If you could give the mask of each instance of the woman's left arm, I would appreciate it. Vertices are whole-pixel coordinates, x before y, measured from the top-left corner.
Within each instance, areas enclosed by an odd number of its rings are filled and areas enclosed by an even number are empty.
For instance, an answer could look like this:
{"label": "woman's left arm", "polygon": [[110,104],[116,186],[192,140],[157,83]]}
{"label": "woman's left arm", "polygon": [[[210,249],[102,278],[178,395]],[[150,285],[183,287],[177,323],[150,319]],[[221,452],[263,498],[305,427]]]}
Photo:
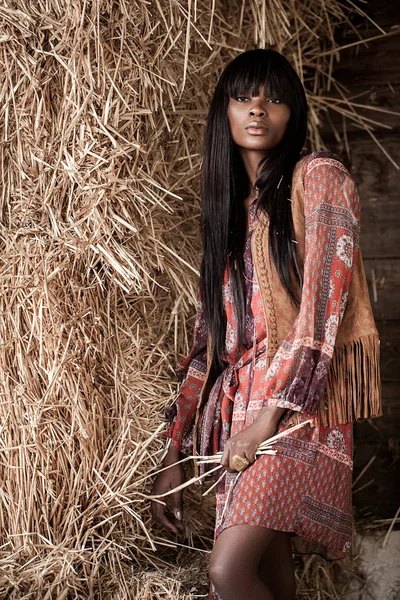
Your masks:
{"label": "woman's left arm", "polygon": [[[291,411],[304,411],[313,415],[317,412],[324,393],[329,368],[333,354],[337,331],[343,317],[351,281],[359,251],[360,217],[360,204],[355,182],[343,164],[333,158],[316,158],[307,165],[304,180],[305,249],[304,264],[304,280],[299,313],[286,337],[281,344],[268,370],[266,377],[266,399],[264,403],[272,412],[274,407]],[[277,414],[283,414],[281,409]]]}

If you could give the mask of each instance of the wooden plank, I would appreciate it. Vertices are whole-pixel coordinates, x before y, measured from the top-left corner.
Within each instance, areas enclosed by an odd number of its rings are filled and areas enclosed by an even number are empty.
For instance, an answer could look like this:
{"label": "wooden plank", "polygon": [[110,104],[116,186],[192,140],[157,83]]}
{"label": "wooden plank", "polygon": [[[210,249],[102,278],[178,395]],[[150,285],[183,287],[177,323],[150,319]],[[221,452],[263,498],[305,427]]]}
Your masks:
{"label": "wooden plank", "polygon": [[[338,129],[341,136],[341,140],[339,144],[331,129],[326,125],[321,131],[322,138],[324,142],[324,146],[338,153],[344,161],[349,170],[353,173],[356,168],[360,168],[362,173],[367,173],[366,167],[362,168],[365,160],[365,165],[370,164],[373,170],[372,175],[382,166],[383,170],[379,177],[374,184],[384,188],[391,185],[391,181],[396,180],[398,186],[400,171],[393,166],[379,147],[375,140],[371,138],[368,132],[357,128],[357,131],[349,132],[347,138],[351,156],[347,156],[346,149],[344,144],[341,125]],[[399,165],[399,127],[395,130],[391,130],[375,129],[374,134],[376,139],[394,159]],[[356,178],[357,185],[361,184],[360,178]],[[360,164],[356,166],[357,159]]]}
{"label": "wooden plank", "polygon": [[[363,213],[370,203],[378,214],[379,205],[386,207],[386,201],[389,196],[393,200],[398,199],[398,204],[394,208],[393,214],[400,208],[399,190],[400,182],[400,172],[394,168],[373,140],[366,133],[359,133],[350,137],[351,151],[351,158],[350,171],[356,182],[360,196]],[[386,151],[400,164],[400,153],[399,136],[395,134],[386,134],[381,138]]]}
{"label": "wooden plank", "polygon": [[[381,26],[388,29],[400,21],[400,4],[391,0],[370,0],[362,9],[376,22]],[[369,30],[376,30],[372,24],[367,26]]]}
{"label": "wooden plank", "polygon": [[[400,19],[400,7],[399,3],[392,0],[369,0],[366,2],[357,2],[358,6],[374,21],[386,30],[390,30]],[[351,13],[350,17],[352,24],[356,27],[358,32],[364,37],[369,37],[375,34],[379,34],[379,30],[377,30],[375,25],[373,24],[363,16],[359,16],[355,13]],[[351,28],[347,26],[342,29],[341,41],[352,39],[358,39]]]}
{"label": "wooden plank", "polygon": [[[382,392],[384,411],[384,415],[391,418],[395,415],[400,415],[400,384],[397,382],[383,382],[382,387]],[[397,428],[398,432],[398,425],[392,421],[393,426]]]}
{"label": "wooden plank", "polygon": [[[365,105],[373,108],[364,109],[360,106],[351,107],[343,102],[337,103],[336,100],[343,100],[344,97],[333,91],[325,95],[330,99],[329,112],[329,117],[330,123],[326,120],[321,131],[326,134],[331,130],[332,126],[340,132],[343,132],[343,118],[340,110],[344,110],[349,111],[353,110],[367,120],[367,124],[371,126],[375,135],[383,135],[389,131],[398,131],[400,116],[395,114],[386,113],[378,109],[389,111],[396,113],[400,113],[400,84],[392,83],[389,76],[382,82],[377,81],[372,84],[361,77],[357,83],[354,79],[350,82],[343,81],[339,75],[335,73],[336,80],[341,84],[345,85],[348,91],[345,97],[350,98],[359,96],[352,101],[360,105]],[[352,120],[346,119],[346,129],[347,133],[357,133],[360,129],[360,123],[355,124]],[[349,63],[348,68],[351,74],[352,67]],[[373,123],[367,119],[374,121]]]}
{"label": "wooden plank", "polygon": [[[345,85],[354,88],[358,85],[362,87],[390,81],[391,85],[400,84],[399,60],[400,52],[400,35],[398,31],[390,30],[387,26],[383,26],[384,31],[389,34],[364,44],[359,44],[348,49],[342,50],[339,63],[334,68],[334,75]],[[348,30],[348,34],[340,39],[340,47],[360,40],[356,35]],[[382,35],[379,30],[372,28],[360,30],[360,35],[363,39]]]}
{"label": "wooden plank", "polygon": [[364,259],[364,265],[370,293],[371,302],[374,313],[375,319],[380,320],[400,320],[400,258],[386,259],[369,259]]}
{"label": "wooden plank", "polygon": [[381,347],[381,372],[382,380],[386,382],[400,382],[400,321],[377,321],[376,324],[380,335]]}
{"label": "wooden plank", "polygon": [[358,439],[375,443],[378,439],[385,440],[385,444],[389,439],[398,439],[398,424],[400,420],[400,382],[383,382],[382,389],[383,416],[364,422],[357,424]]}
{"label": "wooden plank", "polygon": [[369,511],[377,518],[389,518],[393,517],[398,507],[398,500],[400,496],[400,461],[396,460],[387,439],[382,439],[378,436],[367,436],[359,427],[365,424],[357,424],[354,429],[355,439],[354,464],[354,481],[371,459],[375,457],[374,461],[365,473],[354,486],[353,502],[356,506],[358,515]]}
{"label": "wooden plank", "polygon": [[[347,97],[359,96],[353,100],[361,104],[366,104],[391,111],[400,112],[400,33],[371,41],[367,45],[361,44],[348,49],[341,52],[339,62],[334,63],[333,74],[336,80],[348,90]],[[400,3],[380,0],[371,0],[362,7],[387,33],[393,33],[393,25],[400,23]],[[357,108],[357,112],[364,116],[375,120],[399,130],[400,116],[393,115]],[[382,34],[379,30],[366,20],[356,17],[357,29],[361,37],[365,39]],[[360,40],[349,27],[344,27],[341,35],[336,36],[339,46],[344,46]],[[337,130],[342,131],[342,117],[330,109],[329,116]],[[358,127],[347,120],[346,125],[348,132],[356,132]],[[382,128],[376,127],[375,133],[382,135],[386,130]],[[341,96],[333,90],[330,95],[337,98]],[[330,126],[326,124],[326,132]]]}
{"label": "wooden plank", "polygon": [[400,196],[388,190],[386,194],[375,196],[371,194],[361,196],[360,191],[361,209],[361,238],[360,242],[363,256],[364,259],[369,258],[400,258],[400,246],[399,242],[400,220]]}
{"label": "wooden plank", "polygon": [[[361,202],[361,246],[364,257],[400,257],[399,241],[400,221],[400,171],[395,169],[375,142],[364,134],[364,139],[351,137],[351,163],[350,170],[356,182]],[[400,146],[398,142],[398,136],[385,136],[379,137],[382,145],[394,160],[400,165]]]}
{"label": "wooden plank", "polygon": [[[354,476],[357,477],[372,458],[376,457],[374,461],[356,485],[354,489],[360,488],[365,484],[371,483],[365,488],[353,495],[354,503],[359,507],[373,506],[381,518],[390,518],[390,512],[394,513],[397,508],[396,504],[400,495],[399,485],[400,477],[400,468],[398,438],[398,429],[394,420],[387,415],[378,419],[355,424],[354,431],[355,450],[354,455]],[[397,422],[400,417],[397,413]]]}

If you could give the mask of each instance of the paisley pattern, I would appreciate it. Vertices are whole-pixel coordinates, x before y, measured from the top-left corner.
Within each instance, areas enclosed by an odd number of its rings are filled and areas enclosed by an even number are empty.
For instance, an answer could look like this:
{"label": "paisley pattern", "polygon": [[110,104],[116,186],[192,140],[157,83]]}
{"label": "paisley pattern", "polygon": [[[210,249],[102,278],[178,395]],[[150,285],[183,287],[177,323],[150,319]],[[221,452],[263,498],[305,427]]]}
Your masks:
{"label": "paisley pattern", "polygon": [[325,388],[328,371],[333,354],[336,335],[344,313],[345,303],[359,252],[360,216],[360,205],[357,190],[354,181],[342,163],[331,157],[330,153],[320,152],[308,156],[303,163],[305,236],[304,281],[299,313],[290,330],[278,349],[267,375],[266,403],[296,411],[316,413]]}
{"label": "paisley pattern", "polygon": [[[251,240],[259,215],[254,201],[249,208],[249,232],[244,252],[246,297],[245,346],[239,346],[229,271],[225,274],[224,301],[228,324],[225,357],[227,367],[214,383],[201,415],[199,426],[201,454],[212,454],[223,449],[227,440],[254,421],[263,405],[275,405],[287,409],[285,417],[296,412],[301,422],[314,416],[314,426],[308,425],[281,440],[277,446],[277,456],[261,456],[241,474],[228,498],[228,493],[237,474],[228,474],[216,487],[216,515],[215,538],[227,527],[244,523],[291,532],[294,552],[316,552],[329,559],[343,558],[350,549],[352,528],[351,486],[352,478],[352,423],[324,428],[316,415],[319,404],[325,397],[326,379],[332,357],[336,333],[343,316],[359,243],[359,202],[354,182],[342,164],[323,153],[313,153],[303,161],[304,194],[306,230],[303,290],[299,315],[271,362],[266,355],[267,329],[260,290],[253,265]],[[193,348],[181,366],[184,376],[177,402],[167,415],[170,424],[167,433],[172,445],[186,453],[192,453],[193,423],[197,404],[205,378],[207,338],[201,304],[199,302]],[[285,418],[279,424],[279,432],[289,427]],[[212,589],[211,597],[218,598]]]}

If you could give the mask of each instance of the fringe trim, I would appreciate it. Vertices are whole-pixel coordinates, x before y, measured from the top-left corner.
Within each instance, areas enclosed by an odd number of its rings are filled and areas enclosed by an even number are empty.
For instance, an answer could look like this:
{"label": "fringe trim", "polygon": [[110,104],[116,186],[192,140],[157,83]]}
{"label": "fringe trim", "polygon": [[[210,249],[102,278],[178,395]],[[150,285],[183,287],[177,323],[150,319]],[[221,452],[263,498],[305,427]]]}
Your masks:
{"label": "fringe trim", "polygon": [[344,344],[335,349],[328,376],[326,389],[327,395],[327,408],[324,402],[320,413],[323,426],[331,426],[382,416],[382,405],[380,367],[380,343],[378,334],[372,334],[361,337],[357,340]]}
{"label": "fringe trim", "polygon": [[[335,349],[327,379],[326,392],[321,399],[318,415],[320,423],[326,427],[378,417],[382,415],[382,406],[380,368],[380,349],[379,338],[377,334],[370,334],[362,337],[355,341],[349,342],[340,346]],[[293,411],[285,422],[289,425],[295,425],[314,415]]]}

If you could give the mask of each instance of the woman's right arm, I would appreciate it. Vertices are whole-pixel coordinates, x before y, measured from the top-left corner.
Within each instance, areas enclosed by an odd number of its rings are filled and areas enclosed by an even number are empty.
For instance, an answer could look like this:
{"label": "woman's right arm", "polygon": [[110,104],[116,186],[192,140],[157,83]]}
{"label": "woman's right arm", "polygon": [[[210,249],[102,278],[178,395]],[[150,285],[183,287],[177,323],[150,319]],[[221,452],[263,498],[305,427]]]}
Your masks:
{"label": "woman's right arm", "polygon": [[201,301],[199,299],[197,310],[192,350],[180,365],[178,373],[181,375],[182,381],[177,398],[173,405],[167,408],[165,412],[166,419],[169,423],[165,436],[171,440],[169,450],[173,455],[173,450],[187,454],[193,454],[193,426],[198,402],[205,380],[207,368],[207,333]]}
{"label": "woman's right arm", "polygon": [[[201,302],[199,299],[197,313],[192,350],[180,365],[179,372],[183,377],[178,396],[174,404],[166,409],[165,415],[169,425],[165,434],[170,440],[169,448],[161,466],[165,467],[177,463],[181,458],[181,453],[193,454],[193,428],[198,400],[204,383],[207,367],[206,363],[207,349],[207,335]],[[154,500],[150,503],[153,519],[176,533],[183,530],[183,490],[170,495],[173,516],[166,516],[165,511],[165,505]],[[181,485],[184,481],[184,475],[183,466],[179,464],[161,472],[156,479],[152,491],[152,495],[162,494]]]}

